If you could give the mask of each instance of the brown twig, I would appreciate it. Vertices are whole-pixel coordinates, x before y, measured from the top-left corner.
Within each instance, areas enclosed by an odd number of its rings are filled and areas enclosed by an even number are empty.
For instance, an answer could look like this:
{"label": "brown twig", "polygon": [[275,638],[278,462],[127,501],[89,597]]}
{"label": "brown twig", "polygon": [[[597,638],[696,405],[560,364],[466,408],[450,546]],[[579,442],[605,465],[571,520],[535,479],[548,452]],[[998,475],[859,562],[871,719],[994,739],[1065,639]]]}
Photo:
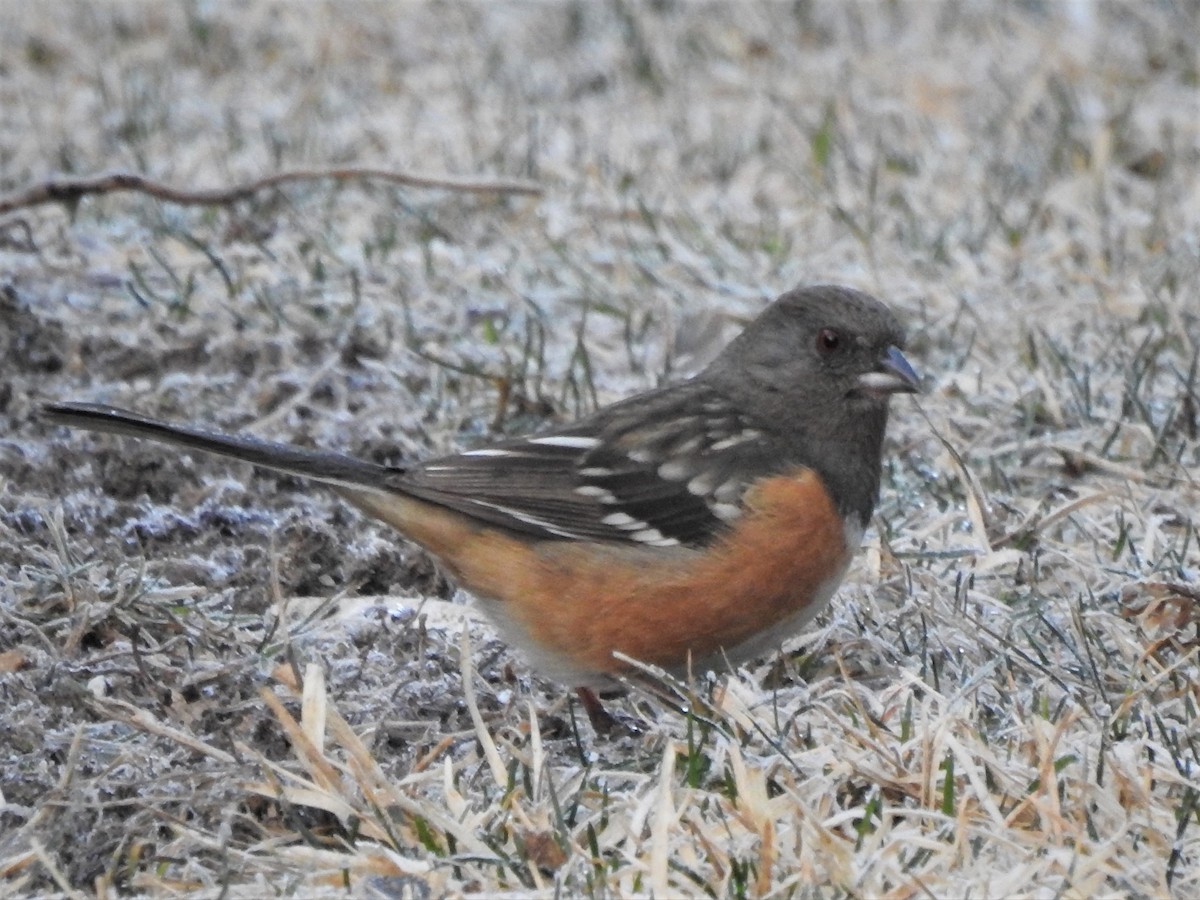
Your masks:
{"label": "brown twig", "polygon": [[281,172],[230,187],[192,190],[175,188],[137,173],[117,172],[81,177],[53,177],[0,198],[0,216],[21,209],[51,203],[75,204],[85,196],[126,191],[137,191],[168,202],[184,205],[227,205],[274,187],[297,181],[328,179],[338,181],[373,180],[406,186],[479,193],[541,194],[542,188],[534,182],[519,180],[488,179],[425,175],[385,169],[352,167],[304,169]]}

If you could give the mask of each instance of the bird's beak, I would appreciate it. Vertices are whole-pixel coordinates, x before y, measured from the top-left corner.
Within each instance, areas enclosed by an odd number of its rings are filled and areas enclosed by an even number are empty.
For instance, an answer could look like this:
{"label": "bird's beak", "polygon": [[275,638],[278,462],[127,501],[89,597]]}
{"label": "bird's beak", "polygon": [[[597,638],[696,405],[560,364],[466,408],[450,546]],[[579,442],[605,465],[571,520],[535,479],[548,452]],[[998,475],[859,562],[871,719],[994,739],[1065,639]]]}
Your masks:
{"label": "bird's beak", "polygon": [[876,369],[860,376],[858,380],[860,388],[866,394],[882,397],[897,393],[918,393],[920,389],[919,377],[897,346],[890,346]]}

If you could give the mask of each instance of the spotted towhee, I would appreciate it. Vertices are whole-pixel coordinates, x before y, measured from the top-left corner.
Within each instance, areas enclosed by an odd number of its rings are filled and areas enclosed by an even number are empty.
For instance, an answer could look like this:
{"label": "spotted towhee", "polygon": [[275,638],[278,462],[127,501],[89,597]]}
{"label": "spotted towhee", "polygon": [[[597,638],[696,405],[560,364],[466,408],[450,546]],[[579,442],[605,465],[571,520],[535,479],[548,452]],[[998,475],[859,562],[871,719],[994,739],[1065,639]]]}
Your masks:
{"label": "spotted towhee", "polygon": [[771,304],[706,368],[690,380],[633,396],[566,426],[441,458],[396,467],[158,420],[100,405],[61,402],[44,407],[50,420],[73,426],[155,439],[317,479],[432,552],[479,600],[506,639],[524,649],[541,672],[581,690],[590,713],[598,702],[586,689],[601,687],[629,668],[614,652],[677,672],[736,664],[777,646],[823,608],[843,577],[871,516],[880,485],[882,447],[890,394],[917,391],[918,378],[902,354],[903,330],[889,309],[869,295],[843,287],[817,286],[790,291]]}

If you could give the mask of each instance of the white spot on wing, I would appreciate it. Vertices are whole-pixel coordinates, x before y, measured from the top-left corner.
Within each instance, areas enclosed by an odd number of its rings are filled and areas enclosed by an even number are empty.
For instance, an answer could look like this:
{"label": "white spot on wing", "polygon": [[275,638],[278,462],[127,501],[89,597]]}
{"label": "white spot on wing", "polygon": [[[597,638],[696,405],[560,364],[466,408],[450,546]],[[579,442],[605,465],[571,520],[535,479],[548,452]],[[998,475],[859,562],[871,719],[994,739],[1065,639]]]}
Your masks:
{"label": "white spot on wing", "polygon": [[602,487],[590,485],[582,485],[575,488],[573,492],[581,496],[597,498],[603,503],[612,503],[616,502],[616,497],[612,492]]}
{"label": "white spot on wing", "polygon": [[759,439],[761,436],[761,432],[755,429],[744,429],[743,431],[719,441],[711,445],[710,450],[715,451],[719,451],[727,449]]}
{"label": "white spot on wing", "polygon": [[538,527],[552,534],[567,538],[578,539],[579,535],[555,525],[541,518],[502,505],[472,498],[471,503],[498,511],[518,521]]}
{"label": "white spot on wing", "polygon": [[498,448],[482,448],[478,449],[465,451],[459,455],[469,457],[503,457],[516,455],[510,451]]}
{"label": "white spot on wing", "polygon": [[606,516],[601,520],[603,524],[624,529],[639,529],[644,528],[646,523],[642,522],[623,512],[615,512]]}
{"label": "white spot on wing", "polygon": [[714,503],[710,505],[710,510],[715,516],[723,521],[729,522],[738,518],[741,514],[741,507],[735,504],[729,503]]}
{"label": "white spot on wing", "polygon": [[642,530],[634,532],[630,535],[632,539],[655,546],[674,546],[679,544],[678,540],[664,536],[657,528],[647,528]]}
{"label": "white spot on wing", "polygon": [[575,449],[592,449],[599,446],[600,442],[597,438],[577,435],[547,435],[549,436],[530,438],[528,442],[534,444]]}
{"label": "white spot on wing", "polygon": [[724,482],[715,488],[712,493],[714,499],[720,503],[726,503],[735,502],[740,499],[743,487],[742,482],[736,479],[731,479]]}
{"label": "white spot on wing", "polygon": [[669,481],[679,481],[688,478],[691,470],[690,461],[685,459],[673,459],[664,463],[658,467],[657,473],[659,477]]}

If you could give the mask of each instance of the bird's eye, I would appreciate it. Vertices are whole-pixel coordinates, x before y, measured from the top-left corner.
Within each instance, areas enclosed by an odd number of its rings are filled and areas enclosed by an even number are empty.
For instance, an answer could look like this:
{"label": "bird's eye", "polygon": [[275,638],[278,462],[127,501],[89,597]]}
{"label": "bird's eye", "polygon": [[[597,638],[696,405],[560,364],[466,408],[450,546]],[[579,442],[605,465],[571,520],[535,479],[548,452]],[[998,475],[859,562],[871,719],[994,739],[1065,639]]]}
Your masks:
{"label": "bird's eye", "polygon": [[821,352],[827,354],[837,351],[840,347],[842,343],[842,336],[837,330],[830,328],[823,328],[818,332],[816,343],[817,349]]}

